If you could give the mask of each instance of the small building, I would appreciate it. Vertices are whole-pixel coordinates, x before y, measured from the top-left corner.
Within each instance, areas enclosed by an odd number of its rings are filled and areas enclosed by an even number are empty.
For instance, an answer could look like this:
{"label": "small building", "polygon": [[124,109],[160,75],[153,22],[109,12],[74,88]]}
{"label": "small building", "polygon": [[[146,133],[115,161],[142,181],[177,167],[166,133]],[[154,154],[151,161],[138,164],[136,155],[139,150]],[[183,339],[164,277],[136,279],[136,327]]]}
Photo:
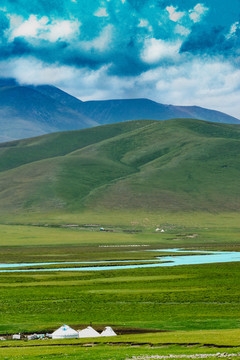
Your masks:
{"label": "small building", "polygon": [[20,334],[16,334],[12,335],[12,339],[15,340],[20,340],[21,338],[21,334],[19,333]]}
{"label": "small building", "polygon": [[158,232],[164,233],[165,231],[165,230],[160,228],[156,228],[155,231]]}

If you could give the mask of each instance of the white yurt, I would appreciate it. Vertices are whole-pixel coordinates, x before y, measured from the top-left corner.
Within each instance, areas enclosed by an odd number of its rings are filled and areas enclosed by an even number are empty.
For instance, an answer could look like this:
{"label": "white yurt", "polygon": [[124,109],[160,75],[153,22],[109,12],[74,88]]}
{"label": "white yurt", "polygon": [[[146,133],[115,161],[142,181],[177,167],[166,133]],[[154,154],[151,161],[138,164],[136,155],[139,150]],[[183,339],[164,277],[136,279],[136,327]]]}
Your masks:
{"label": "white yurt", "polygon": [[57,339],[74,338],[78,338],[78,332],[73,329],[67,325],[64,325],[62,326],[54,332],[52,334],[52,339]]}
{"label": "white yurt", "polygon": [[99,337],[102,336],[99,333],[90,326],[88,326],[88,327],[82,330],[79,330],[78,333],[78,337],[81,338]]}
{"label": "white yurt", "polygon": [[117,335],[111,327],[108,326],[106,327],[105,328],[101,334],[101,336],[117,336]]}

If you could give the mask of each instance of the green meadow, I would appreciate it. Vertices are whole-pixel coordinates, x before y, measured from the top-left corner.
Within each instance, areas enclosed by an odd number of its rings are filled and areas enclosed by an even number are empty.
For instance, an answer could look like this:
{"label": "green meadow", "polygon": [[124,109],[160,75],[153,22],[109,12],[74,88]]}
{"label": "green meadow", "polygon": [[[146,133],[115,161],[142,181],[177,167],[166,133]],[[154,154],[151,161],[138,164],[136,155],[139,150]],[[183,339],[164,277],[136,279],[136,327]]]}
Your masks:
{"label": "green meadow", "polygon": [[[197,331],[187,332],[180,332],[176,335],[166,333],[146,334],[137,336],[132,335],[115,338],[97,339],[90,339],[86,345],[81,339],[75,340],[50,341],[20,342],[9,342],[2,347],[0,343],[0,356],[5,360],[15,359],[36,360],[44,359],[59,360],[64,358],[72,360],[91,360],[95,359],[102,360],[121,360],[138,356],[169,355],[177,355],[210,354],[222,353],[239,354],[240,349],[239,344],[239,331],[233,330],[223,331],[209,331],[201,332]],[[233,357],[227,355],[227,359],[239,359],[240,355]],[[213,342],[210,346],[208,343],[210,338]],[[213,359],[210,355],[207,359]]]}
{"label": "green meadow", "polygon": [[[0,358],[32,360],[45,359],[60,359],[64,357],[71,359],[125,359],[132,356],[162,354],[181,354],[229,352],[238,353],[240,344],[239,337],[240,320],[239,303],[240,295],[239,272],[239,263],[225,263],[159,268],[115,270],[84,272],[42,272],[0,273],[0,334],[44,332],[52,331],[65,323],[77,329],[92,324],[98,331],[110,324],[118,333],[133,332],[128,335],[120,335],[114,339],[114,344],[110,345],[113,339],[89,340],[74,340],[70,343],[59,342],[53,346],[52,340],[27,342],[5,341],[0,344]],[[132,260],[132,263],[146,259],[152,259],[164,253],[149,252],[145,250],[182,247],[189,249],[212,250],[239,250],[239,234],[238,213],[211,214],[207,213],[151,213],[131,212],[94,213],[87,212],[68,214],[59,213],[14,215],[7,220],[2,216],[0,228],[1,248],[0,257],[1,263],[67,261],[75,261]],[[157,226],[165,229],[164,233],[155,232]],[[202,347],[201,343],[220,346]],[[61,227],[72,223],[79,227]],[[100,231],[100,227],[104,227],[107,231]],[[143,334],[138,333],[139,329],[144,330]],[[162,332],[148,333],[153,330]],[[94,341],[94,345],[85,345]],[[189,347],[189,343],[196,344]]]}
{"label": "green meadow", "polygon": [[[147,121],[128,122],[79,131],[54,134],[0,145],[0,263],[34,263],[23,270],[35,268],[34,272],[0,273],[0,334],[50,332],[66,323],[77,330],[91,324],[99,331],[109,324],[120,334],[117,338],[59,341],[0,341],[0,359],[31,360],[48,359],[93,360],[118,360],[141,355],[195,354],[240,351],[240,303],[240,270],[238,262],[186,266],[96,271],[56,271],[58,264],[50,266],[55,270],[50,272],[44,270],[44,265],[33,265],[42,262],[97,261],[116,261],[129,260],[133,264],[140,264],[145,260],[156,261],[155,257],[166,254],[153,250],[181,248],[196,250],[240,251],[239,189],[239,127],[233,125],[204,123],[200,121],[183,119],[163,122]],[[156,228],[164,229],[164,232],[155,232]],[[76,267],[72,264],[63,266]]]}

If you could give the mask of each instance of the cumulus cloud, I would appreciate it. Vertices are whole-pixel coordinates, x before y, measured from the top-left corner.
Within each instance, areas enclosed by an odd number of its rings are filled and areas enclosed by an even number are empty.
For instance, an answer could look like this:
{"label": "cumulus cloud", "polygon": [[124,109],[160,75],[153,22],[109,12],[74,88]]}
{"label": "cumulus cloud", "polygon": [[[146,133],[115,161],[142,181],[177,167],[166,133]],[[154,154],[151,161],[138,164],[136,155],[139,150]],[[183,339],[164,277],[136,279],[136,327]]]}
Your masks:
{"label": "cumulus cloud", "polygon": [[148,20],[144,19],[140,19],[140,21],[138,25],[138,27],[147,27],[149,24]]}
{"label": "cumulus cloud", "polygon": [[78,45],[81,46],[84,50],[89,51],[93,50],[93,49],[101,51],[101,52],[107,50],[107,49],[111,43],[112,39],[112,34],[114,29],[113,25],[107,25],[97,37],[92,40],[78,43],[80,44]]}
{"label": "cumulus cloud", "polygon": [[108,17],[108,14],[106,8],[99,8],[94,14],[94,16],[101,17]]}
{"label": "cumulus cloud", "polygon": [[21,84],[38,84],[36,85],[44,84],[48,84],[50,80],[52,84],[59,84],[67,81],[72,79],[75,75],[76,71],[74,68],[66,66],[60,66],[57,64],[49,65],[43,62],[31,57],[25,58],[13,58],[9,61],[0,61],[0,77],[9,77],[14,78]]}
{"label": "cumulus cloud", "polygon": [[181,44],[179,41],[175,42],[171,42],[162,40],[160,39],[158,40],[154,38],[150,38],[152,39],[147,39],[145,42],[143,51],[141,57],[143,61],[149,64],[155,64],[165,59],[173,59],[173,57],[176,62],[176,59],[178,55]]}
{"label": "cumulus cloud", "polygon": [[[182,2],[175,0],[89,0],[85,2],[77,0],[41,0],[21,0],[15,1],[1,0],[0,20],[0,76],[12,76],[23,82],[53,83],[84,99],[123,97],[149,97],[159,101],[183,104],[184,103],[220,108],[237,115],[239,91],[235,78],[239,84],[240,45],[240,33],[239,4],[238,0],[231,2],[224,6],[225,0],[220,0],[213,6],[213,0],[186,0]],[[229,109],[225,109],[227,101],[232,105]],[[225,95],[226,101],[222,101]]]}
{"label": "cumulus cloud", "polygon": [[191,20],[195,23],[199,22],[202,18],[207,12],[209,10],[204,4],[198,3],[193,9],[189,10],[189,16]]}
{"label": "cumulus cloud", "polygon": [[59,40],[65,40],[70,39],[79,35],[80,31],[80,22],[77,20],[58,20],[56,19],[52,21],[46,16],[39,18],[35,15],[31,14],[27,20],[23,21],[21,17],[10,16],[11,24],[10,36],[10,40],[14,40],[14,39],[19,37],[34,38],[48,40],[51,42],[55,42]]}
{"label": "cumulus cloud", "polygon": [[188,36],[191,32],[192,31],[188,28],[182,25],[178,24],[177,24],[174,30],[176,34],[179,34],[183,36]]}
{"label": "cumulus cloud", "polygon": [[185,14],[185,12],[177,11],[178,8],[171,5],[171,6],[166,7],[167,12],[168,10],[170,20],[174,21],[175,22],[176,22],[182,18]]}
{"label": "cumulus cloud", "polygon": [[231,25],[229,33],[226,36],[226,38],[229,39],[237,34],[237,32],[240,28],[240,22],[238,21],[236,22],[235,23]]}

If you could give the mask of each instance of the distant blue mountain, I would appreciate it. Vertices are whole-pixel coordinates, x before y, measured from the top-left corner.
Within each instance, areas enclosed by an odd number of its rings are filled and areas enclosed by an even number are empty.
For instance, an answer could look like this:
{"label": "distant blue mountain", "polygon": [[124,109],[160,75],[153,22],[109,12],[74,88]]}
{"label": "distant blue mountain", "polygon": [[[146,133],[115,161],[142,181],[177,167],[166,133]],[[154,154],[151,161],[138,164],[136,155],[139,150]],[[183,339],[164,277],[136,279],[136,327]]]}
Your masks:
{"label": "distant blue mountain", "polygon": [[99,125],[139,119],[164,120],[175,118],[194,118],[214,122],[236,124],[240,124],[239,120],[233,117],[223,113],[194,106],[180,106],[166,105],[155,102],[148,99],[132,99],[97,101],[90,101],[84,102],[53,86],[24,86],[17,84],[13,79],[0,79],[0,142],[16,139],[25,138],[58,131],[81,129]]}

